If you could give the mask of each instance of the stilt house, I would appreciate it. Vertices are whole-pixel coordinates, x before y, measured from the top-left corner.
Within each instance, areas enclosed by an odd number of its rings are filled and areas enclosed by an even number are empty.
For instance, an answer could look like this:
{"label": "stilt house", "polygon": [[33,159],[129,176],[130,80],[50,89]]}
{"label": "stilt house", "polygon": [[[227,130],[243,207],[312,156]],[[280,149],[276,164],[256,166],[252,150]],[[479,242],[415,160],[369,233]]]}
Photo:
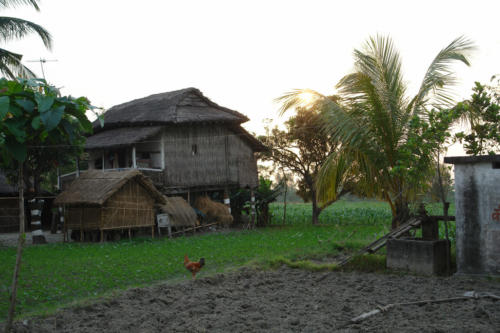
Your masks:
{"label": "stilt house", "polygon": [[195,87],[152,95],[112,107],[104,113],[104,128],[96,121],[94,125],[94,134],[87,139],[86,150],[89,154],[89,169],[138,169],[150,178],[161,192],[168,195],[201,191],[215,191],[234,188],[256,187],[258,183],[256,159],[255,153],[266,148],[240,125],[250,119],[238,112],[218,105],[207,98]]}

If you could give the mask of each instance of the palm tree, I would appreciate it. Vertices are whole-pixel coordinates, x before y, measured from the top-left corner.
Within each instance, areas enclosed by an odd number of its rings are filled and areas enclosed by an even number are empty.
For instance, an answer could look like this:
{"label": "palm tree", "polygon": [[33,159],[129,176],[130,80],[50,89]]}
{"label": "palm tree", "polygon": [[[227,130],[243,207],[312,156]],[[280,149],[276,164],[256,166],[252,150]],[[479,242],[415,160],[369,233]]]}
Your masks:
{"label": "palm tree", "polygon": [[[8,42],[14,39],[20,39],[32,33],[36,33],[42,40],[45,46],[50,50],[52,41],[50,33],[39,25],[22,19],[2,16],[0,19],[0,42]],[[14,79],[17,77],[35,77],[34,73],[21,63],[22,55],[0,48],[0,71],[2,74],[10,79]],[[0,0],[0,10],[21,5],[31,5],[38,11],[39,9],[38,4],[39,0]]]}
{"label": "palm tree", "polygon": [[[401,160],[408,158],[404,149],[413,133],[411,123],[416,118],[425,123],[431,109],[450,106],[453,101],[450,88],[456,81],[450,66],[453,62],[459,62],[469,65],[467,54],[474,48],[470,40],[460,36],[438,53],[429,67],[416,95],[411,97],[407,95],[407,84],[403,79],[400,57],[389,37],[377,36],[368,39],[363,49],[354,51],[354,71],[341,79],[336,87],[340,98],[340,102],[333,101],[318,93],[308,89],[305,91],[315,94],[316,98],[323,102],[323,113],[324,129],[333,139],[342,144],[342,153],[359,175],[358,184],[364,184],[357,190],[368,196],[378,197],[388,202],[393,214],[393,228],[409,216],[408,203],[420,189],[418,181],[410,182],[403,172],[395,172]],[[320,201],[327,201],[332,192],[329,188],[335,185],[335,178],[338,173],[334,159],[325,163],[318,180],[319,197]],[[300,96],[305,90],[296,90],[279,97],[282,102],[282,113],[300,103]],[[431,173],[433,160],[427,156],[422,156],[418,172],[413,172],[422,183],[427,183],[426,177]]]}

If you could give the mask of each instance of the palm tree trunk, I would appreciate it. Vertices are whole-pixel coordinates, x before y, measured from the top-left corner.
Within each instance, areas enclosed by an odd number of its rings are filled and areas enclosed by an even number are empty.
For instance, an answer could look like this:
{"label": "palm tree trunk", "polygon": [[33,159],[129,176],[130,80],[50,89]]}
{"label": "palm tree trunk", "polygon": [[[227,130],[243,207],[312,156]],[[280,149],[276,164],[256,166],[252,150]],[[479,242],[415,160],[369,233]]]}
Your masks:
{"label": "palm tree trunk", "polygon": [[312,190],[312,224],[314,225],[318,225],[319,223],[319,216],[323,209],[322,208],[318,206],[318,204],[316,196],[316,191],[314,190]]}
{"label": "palm tree trunk", "polygon": [[391,228],[394,229],[398,227],[404,222],[408,220],[409,218],[410,213],[408,203],[406,199],[400,196],[400,197],[395,200],[395,206],[396,214],[397,215],[393,216],[392,224]]}

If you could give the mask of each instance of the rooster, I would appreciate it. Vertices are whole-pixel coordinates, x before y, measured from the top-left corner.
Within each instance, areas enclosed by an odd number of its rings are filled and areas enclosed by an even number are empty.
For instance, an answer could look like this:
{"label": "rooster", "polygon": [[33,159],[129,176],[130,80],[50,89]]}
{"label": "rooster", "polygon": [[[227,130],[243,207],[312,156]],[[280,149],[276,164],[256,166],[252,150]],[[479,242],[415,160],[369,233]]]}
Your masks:
{"label": "rooster", "polygon": [[205,259],[203,258],[200,259],[199,262],[194,262],[190,261],[186,253],[184,260],[184,265],[188,271],[189,270],[192,274],[193,280],[197,279],[196,278],[196,273],[198,273],[205,264]]}

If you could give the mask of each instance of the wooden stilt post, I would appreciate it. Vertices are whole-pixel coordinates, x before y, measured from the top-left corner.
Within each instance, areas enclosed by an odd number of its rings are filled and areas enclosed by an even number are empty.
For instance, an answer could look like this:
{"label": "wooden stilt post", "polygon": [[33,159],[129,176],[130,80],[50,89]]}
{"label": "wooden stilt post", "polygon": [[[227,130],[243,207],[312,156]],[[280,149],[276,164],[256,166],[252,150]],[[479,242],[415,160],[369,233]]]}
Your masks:
{"label": "wooden stilt post", "polygon": [[135,144],[132,148],[132,166],[135,170],[137,168],[136,151],[136,149]]}
{"label": "wooden stilt post", "polygon": [[80,165],[79,161],[79,157],[77,155],[76,160],[76,176],[77,178],[80,177],[80,168],[79,163]]}
{"label": "wooden stilt post", "polygon": [[132,237],[131,236],[131,228],[128,228],[128,233],[129,239],[131,242]]}
{"label": "wooden stilt post", "polygon": [[231,207],[230,202],[229,191],[227,187],[226,187],[224,191],[224,203],[227,207],[229,212],[230,215],[231,213]]}
{"label": "wooden stilt post", "polygon": [[249,229],[253,229],[254,228],[256,223],[255,219],[256,219],[255,201],[255,197],[254,190],[252,189],[250,190],[251,202],[251,225]]}
{"label": "wooden stilt post", "polygon": [[61,182],[60,173],[60,169],[58,166],[56,170],[57,178],[57,189],[60,190],[61,190]]}

